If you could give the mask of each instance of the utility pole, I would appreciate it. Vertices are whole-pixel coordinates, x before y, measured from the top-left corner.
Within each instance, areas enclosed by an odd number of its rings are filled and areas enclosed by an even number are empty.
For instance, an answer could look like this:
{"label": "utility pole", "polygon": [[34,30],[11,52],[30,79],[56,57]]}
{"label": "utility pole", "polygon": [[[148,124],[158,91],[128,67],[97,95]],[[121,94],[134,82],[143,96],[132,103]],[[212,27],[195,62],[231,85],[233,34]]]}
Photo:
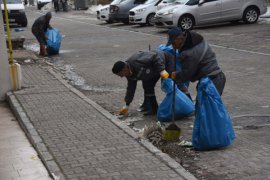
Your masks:
{"label": "utility pole", "polygon": [[[0,12],[0,101],[4,101],[6,92],[11,90],[11,84],[9,68],[9,64],[7,52],[6,40],[5,35],[4,24],[2,14],[2,12]],[[0,0],[1,3],[3,1],[1,0]]]}

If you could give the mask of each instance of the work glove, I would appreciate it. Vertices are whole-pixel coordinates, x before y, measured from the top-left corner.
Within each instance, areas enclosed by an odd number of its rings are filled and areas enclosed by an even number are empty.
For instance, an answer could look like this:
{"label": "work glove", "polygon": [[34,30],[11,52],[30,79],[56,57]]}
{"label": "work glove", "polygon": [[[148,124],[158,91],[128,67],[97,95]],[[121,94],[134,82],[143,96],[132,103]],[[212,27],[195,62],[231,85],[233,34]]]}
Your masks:
{"label": "work glove", "polygon": [[172,72],[171,75],[171,79],[174,80],[175,80],[176,74],[176,72]]}
{"label": "work glove", "polygon": [[126,105],[124,106],[120,109],[120,110],[115,113],[115,115],[120,116],[121,115],[128,116],[128,107],[130,107]]}
{"label": "work glove", "polygon": [[160,72],[160,76],[161,78],[165,78],[165,79],[169,77],[169,73],[165,70],[164,70]]}

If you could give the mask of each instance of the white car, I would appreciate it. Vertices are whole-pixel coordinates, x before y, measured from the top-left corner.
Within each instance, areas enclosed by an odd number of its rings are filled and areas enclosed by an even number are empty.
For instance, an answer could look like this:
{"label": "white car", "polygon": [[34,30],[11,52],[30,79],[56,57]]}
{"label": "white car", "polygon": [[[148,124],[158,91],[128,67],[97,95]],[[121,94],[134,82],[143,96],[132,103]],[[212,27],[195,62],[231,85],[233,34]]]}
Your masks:
{"label": "white car", "polygon": [[36,0],[37,4],[37,7],[40,11],[41,8],[47,4],[53,2],[50,0]]}
{"label": "white car", "polygon": [[109,18],[109,11],[110,5],[108,4],[109,5],[105,5],[97,8],[96,12],[97,14],[97,19],[102,21],[106,21],[108,23],[112,23],[112,22]]}
{"label": "white car", "polygon": [[224,22],[234,22],[242,20],[248,24],[257,22],[260,15],[265,14],[267,10],[268,0],[177,0],[174,5],[165,7],[156,12],[155,19],[155,27],[165,27],[169,28],[177,26],[187,30],[191,29],[195,26]]}
{"label": "white car", "polygon": [[98,7],[96,11],[97,15],[97,19],[101,20],[102,21],[106,21],[108,23],[113,23],[113,20],[109,17],[110,9],[110,5],[118,4],[123,1],[125,0],[113,0],[111,3],[103,6]]}
{"label": "white car", "polygon": [[129,11],[129,23],[138,24],[139,24],[142,26],[146,25],[146,24],[150,25],[154,25],[154,21],[153,21],[155,14],[157,10],[157,5],[163,0],[148,0],[143,4],[139,5],[133,8]]}
{"label": "white car", "polygon": [[[16,23],[22,26],[22,27],[26,27],[28,23],[25,11],[25,8],[21,0],[6,0],[7,9],[8,13],[9,23]],[[5,17],[4,8],[4,4],[1,4],[2,13],[4,22],[4,24],[6,19]],[[2,1],[1,1],[2,3],[4,2]]]}

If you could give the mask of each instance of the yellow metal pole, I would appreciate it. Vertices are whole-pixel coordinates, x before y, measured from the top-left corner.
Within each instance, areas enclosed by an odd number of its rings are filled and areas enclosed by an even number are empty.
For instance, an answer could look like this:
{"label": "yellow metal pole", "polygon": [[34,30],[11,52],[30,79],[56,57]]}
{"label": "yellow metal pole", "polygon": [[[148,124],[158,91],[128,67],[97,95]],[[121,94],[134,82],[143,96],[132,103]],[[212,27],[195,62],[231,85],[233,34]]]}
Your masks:
{"label": "yellow metal pole", "polygon": [[8,13],[7,9],[6,0],[3,0],[4,6],[5,19],[6,23],[7,32],[8,38],[8,44],[10,56],[9,60],[9,64],[11,64],[12,66],[13,62],[13,55],[12,46],[10,32],[9,22]]}

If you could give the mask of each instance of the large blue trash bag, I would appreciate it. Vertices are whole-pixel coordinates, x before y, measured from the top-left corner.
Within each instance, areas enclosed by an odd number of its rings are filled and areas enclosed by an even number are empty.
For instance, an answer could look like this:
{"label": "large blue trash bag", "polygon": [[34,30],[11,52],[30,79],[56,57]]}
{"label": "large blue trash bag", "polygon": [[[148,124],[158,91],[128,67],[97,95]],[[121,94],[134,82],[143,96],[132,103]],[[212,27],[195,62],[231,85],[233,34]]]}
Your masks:
{"label": "large blue trash bag", "polygon": [[60,31],[58,29],[54,28],[50,29],[49,28],[46,32],[46,34],[48,38],[47,44],[47,48],[48,54],[52,55],[54,54],[58,54],[60,49],[62,37]]}
{"label": "large blue trash bag", "polygon": [[[158,120],[159,121],[163,122],[167,122],[172,121],[172,108],[173,88],[173,81],[169,78],[165,79],[162,79],[161,84],[162,91],[166,92],[166,96],[161,103],[158,108],[157,116]],[[183,117],[185,117],[189,115],[195,111],[194,103],[181,91],[176,87],[175,92],[175,119],[179,119]]]}
{"label": "large blue trash bag", "polygon": [[[174,55],[174,50],[172,46],[171,45],[169,46],[164,45],[166,44],[161,44],[158,49],[162,51],[172,53],[170,54]],[[180,61],[176,61],[176,70],[180,70],[182,66],[181,65]],[[178,50],[176,52],[176,59],[179,59],[180,54]]]}
{"label": "large blue trash bag", "polygon": [[200,81],[198,87],[197,101],[196,110],[196,115],[194,123],[192,138],[192,144],[195,149],[200,150],[208,150],[221,148],[227,146],[231,144],[235,138],[235,135],[230,116],[224,105],[220,96],[215,86],[211,80],[207,77],[203,77]]}
{"label": "large blue trash bag", "polygon": [[[173,56],[174,54],[175,53],[173,48],[172,45],[168,46],[166,44],[162,44],[160,45],[159,45],[158,49],[162,51],[171,53]],[[176,70],[181,70],[182,66],[179,60],[176,60]],[[180,53],[177,49],[176,52],[176,59],[179,59]],[[183,84],[188,88],[189,87],[189,83],[191,82],[188,81]]]}

